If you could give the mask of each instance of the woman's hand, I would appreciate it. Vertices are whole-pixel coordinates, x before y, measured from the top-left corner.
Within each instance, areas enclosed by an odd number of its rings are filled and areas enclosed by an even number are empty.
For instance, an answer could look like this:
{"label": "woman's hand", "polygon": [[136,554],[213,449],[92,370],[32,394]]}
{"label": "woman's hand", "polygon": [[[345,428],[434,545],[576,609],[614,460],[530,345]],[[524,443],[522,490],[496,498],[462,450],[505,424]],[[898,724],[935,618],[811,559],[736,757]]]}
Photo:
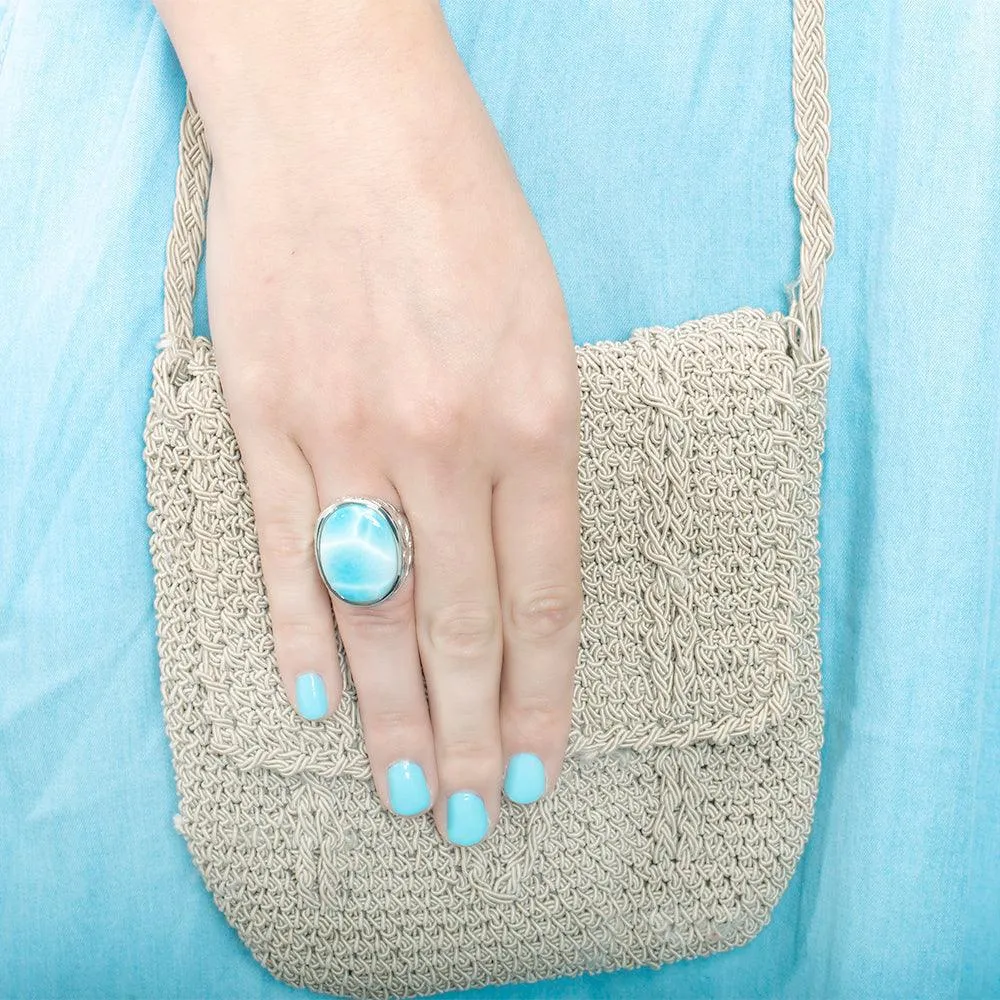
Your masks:
{"label": "woman's hand", "polygon": [[[279,668],[288,696],[310,718],[333,711],[341,692],[331,605],[348,655],[376,786],[385,806],[410,815],[432,804],[441,834],[458,843],[477,843],[496,817],[508,760],[508,797],[528,802],[554,787],[568,736],[581,607],[577,489],[579,394],[574,346],[553,263],[497,134],[459,58],[436,2],[301,0],[269,5],[162,0],[160,6],[206,124],[214,162],[208,221],[207,280],[213,341],[254,504]],[[405,510],[413,529],[414,568],[402,587],[379,606],[355,607],[330,597],[314,565],[313,534],[318,512],[344,494],[378,496]]]}

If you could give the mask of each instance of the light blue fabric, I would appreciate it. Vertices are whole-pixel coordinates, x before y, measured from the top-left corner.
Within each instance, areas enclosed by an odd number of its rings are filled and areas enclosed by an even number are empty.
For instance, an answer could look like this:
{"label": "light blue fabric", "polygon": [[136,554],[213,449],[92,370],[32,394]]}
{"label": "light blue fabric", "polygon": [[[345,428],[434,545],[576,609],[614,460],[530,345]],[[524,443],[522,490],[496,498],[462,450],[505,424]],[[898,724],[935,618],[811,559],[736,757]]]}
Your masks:
{"label": "light blue fabric", "polygon": [[[997,541],[1000,440],[1000,7],[991,0],[835,0],[827,13],[835,132],[830,175],[839,249],[828,274],[826,340],[833,358],[822,504],[822,633],[827,724],[819,808],[808,851],[770,926],[744,949],[662,969],[486,991],[484,997],[883,998],[1000,997],[1000,548]],[[141,442],[154,346],[161,329],[161,279],[173,188],[183,81],[163,31],[147,3],[11,0],[0,22],[0,716],[0,994],[4,997],[272,998],[294,994],[257,966],[213,905],[171,821],[176,801],[159,701]],[[739,0],[557,2],[449,0],[444,5],[460,51],[501,133],[557,263],[577,342],[624,336],[633,325],[677,322],[745,304],[780,309],[795,266],[796,218],[790,192],[789,4]]]}

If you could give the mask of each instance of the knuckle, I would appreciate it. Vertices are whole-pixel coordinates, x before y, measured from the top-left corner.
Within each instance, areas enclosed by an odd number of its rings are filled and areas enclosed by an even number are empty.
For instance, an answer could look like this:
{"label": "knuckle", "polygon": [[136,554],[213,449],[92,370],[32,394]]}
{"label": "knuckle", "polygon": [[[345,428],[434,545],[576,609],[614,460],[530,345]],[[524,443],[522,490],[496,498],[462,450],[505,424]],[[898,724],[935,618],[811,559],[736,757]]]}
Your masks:
{"label": "knuckle", "polygon": [[249,408],[259,413],[271,414],[280,408],[281,386],[282,381],[276,366],[262,359],[255,360],[243,359],[237,365],[228,367],[220,375],[227,400],[231,400],[231,407]]}
{"label": "knuckle", "polygon": [[339,603],[337,610],[338,622],[345,631],[350,631],[353,637],[374,638],[385,635],[395,635],[399,633],[413,630],[414,617],[412,601],[407,599],[392,599],[383,603],[367,607],[361,607]]}
{"label": "knuckle", "polygon": [[443,607],[433,612],[428,618],[426,632],[431,650],[436,653],[460,660],[477,660],[494,653],[498,650],[500,639],[499,617],[494,609],[481,604],[463,603]]}
{"label": "knuckle", "polygon": [[414,710],[381,706],[364,710],[365,706],[362,704],[366,732],[370,739],[376,742],[389,742],[406,746],[417,745],[422,734],[421,718],[419,712]]}
{"label": "knuckle", "polygon": [[465,779],[489,781],[498,774],[501,766],[499,741],[487,741],[480,735],[470,732],[450,734],[440,740],[437,749],[439,764],[446,779],[454,772],[460,770]]}
{"label": "knuckle", "polygon": [[324,403],[324,422],[327,433],[335,438],[359,436],[370,429],[372,418],[368,406],[360,396],[352,393],[339,392]]}
{"label": "knuckle", "polygon": [[454,759],[460,758],[467,761],[480,761],[486,763],[492,763],[498,756],[497,742],[486,738],[482,732],[477,732],[469,727],[446,734],[440,743],[439,749],[442,756]]}
{"label": "knuckle", "polygon": [[515,696],[511,705],[505,707],[505,715],[510,721],[511,727],[535,739],[568,730],[571,711],[571,698],[567,698],[566,704],[557,704],[551,694],[539,694],[532,696]]}
{"label": "knuckle", "polygon": [[554,584],[533,588],[514,596],[510,604],[509,617],[511,628],[519,636],[534,639],[547,639],[559,634],[577,622],[581,613],[582,597],[578,588]]}
{"label": "knuckle", "polygon": [[401,433],[409,443],[422,451],[440,454],[449,454],[459,443],[465,434],[467,419],[463,405],[457,399],[448,399],[446,393],[435,394],[422,394],[401,404],[395,419]]}
{"label": "knuckle", "polygon": [[572,394],[549,391],[533,398],[530,406],[508,416],[509,430],[518,446],[533,451],[548,453],[559,451],[574,441],[578,431],[579,407],[578,397]]}
{"label": "knuckle", "polygon": [[311,530],[303,530],[303,522],[290,512],[267,516],[260,519],[258,525],[258,532],[261,548],[265,552],[265,556],[285,564],[307,564],[313,560],[313,535]]}
{"label": "knuckle", "polygon": [[324,643],[327,625],[314,614],[310,615],[286,611],[272,612],[272,629],[275,639],[277,656],[298,660],[302,658],[313,659],[319,647]]}

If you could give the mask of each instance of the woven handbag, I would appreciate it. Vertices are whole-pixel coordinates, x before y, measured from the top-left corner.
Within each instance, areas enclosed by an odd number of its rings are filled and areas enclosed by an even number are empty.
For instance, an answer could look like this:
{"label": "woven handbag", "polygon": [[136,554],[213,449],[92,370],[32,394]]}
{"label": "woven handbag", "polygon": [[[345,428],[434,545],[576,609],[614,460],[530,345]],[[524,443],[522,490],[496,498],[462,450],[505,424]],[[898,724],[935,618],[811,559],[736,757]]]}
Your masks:
{"label": "woven handbag", "polygon": [[797,142],[793,188],[800,215],[801,254],[789,315],[747,308],[668,327],[636,328],[627,339],[576,347],[581,389],[579,486],[584,604],[569,747],[556,789],[528,809],[504,803],[491,836],[472,849],[444,843],[428,814],[405,820],[384,810],[373,786],[347,661],[338,637],[345,694],[335,714],[318,723],[301,720],[285,697],[277,672],[251,503],[209,339],[193,334],[193,299],[204,234],[211,157],[190,95],[181,122],[180,163],[165,279],[165,333],[155,360],[145,443],[163,704],[179,795],[177,824],[219,908],[258,960],[280,979],[319,991],[361,997],[403,996],[669,962],[742,945],[766,924],[797,863],[811,826],[822,738],[819,627],[819,493],[830,358],[820,339],[824,267],[832,251],[832,220],[827,198],[829,123],[822,0],[793,0],[793,93]]}

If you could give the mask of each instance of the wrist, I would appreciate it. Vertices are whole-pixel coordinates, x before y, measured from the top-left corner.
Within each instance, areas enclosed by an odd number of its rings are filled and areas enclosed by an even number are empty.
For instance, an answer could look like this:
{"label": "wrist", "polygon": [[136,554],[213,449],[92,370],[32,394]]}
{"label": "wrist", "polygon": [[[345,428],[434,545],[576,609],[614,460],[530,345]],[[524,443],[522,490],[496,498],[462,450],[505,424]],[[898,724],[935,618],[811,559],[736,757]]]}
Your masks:
{"label": "wrist", "polygon": [[403,116],[440,82],[443,63],[461,64],[437,0],[338,0],[286,0],[281,4],[254,5],[232,0],[155,0],[202,116],[213,151],[232,145],[258,144],[265,135],[284,142],[305,141],[320,122],[327,140],[349,140],[358,125],[373,125],[382,105]]}

